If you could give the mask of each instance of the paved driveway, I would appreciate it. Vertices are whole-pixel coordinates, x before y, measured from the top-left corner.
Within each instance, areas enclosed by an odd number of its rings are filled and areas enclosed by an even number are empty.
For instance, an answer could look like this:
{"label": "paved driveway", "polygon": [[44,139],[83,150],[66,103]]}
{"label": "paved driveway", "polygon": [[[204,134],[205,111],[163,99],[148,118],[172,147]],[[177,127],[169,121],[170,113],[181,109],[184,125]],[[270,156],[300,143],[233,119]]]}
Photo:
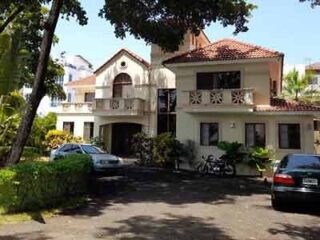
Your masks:
{"label": "paved driveway", "polygon": [[89,207],[72,211],[49,219],[42,223],[36,221],[13,225],[0,226],[0,240],[22,240],[69,239],[82,240],[99,239],[126,240],[130,239],[153,240],[180,240],[223,239],[227,240],[238,239],[248,240],[253,239],[320,239],[320,212],[315,209],[293,209],[289,212],[276,212],[270,206],[269,187],[259,181],[244,179],[221,179],[166,172],[167,171],[148,170],[136,168],[128,168],[127,177],[99,177],[96,181],[93,188],[96,194],[92,198]]}

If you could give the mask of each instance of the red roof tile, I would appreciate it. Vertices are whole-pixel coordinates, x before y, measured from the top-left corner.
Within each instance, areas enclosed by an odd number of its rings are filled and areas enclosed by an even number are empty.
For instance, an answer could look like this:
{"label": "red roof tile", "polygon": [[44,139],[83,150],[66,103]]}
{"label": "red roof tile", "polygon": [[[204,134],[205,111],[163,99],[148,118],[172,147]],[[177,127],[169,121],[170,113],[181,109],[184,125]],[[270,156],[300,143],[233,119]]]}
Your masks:
{"label": "red roof tile", "polygon": [[65,86],[71,87],[74,86],[95,85],[96,83],[96,75],[93,75],[89,76],[85,78],[78,80],[72,81],[65,84]]}
{"label": "red roof tile", "polygon": [[307,70],[320,70],[320,62],[316,62],[316,63],[311,64],[307,66],[306,67]]}
{"label": "red roof tile", "polygon": [[318,107],[313,105],[300,103],[293,101],[289,101],[282,99],[276,98],[272,98],[270,104],[270,106],[256,106],[255,111],[260,112],[307,112],[311,111],[312,112],[316,112],[314,111],[320,112],[320,107]]}
{"label": "red roof tile", "polygon": [[167,60],[162,63],[167,64],[180,63],[195,62],[219,61],[234,60],[249,59],[266,58],[282,56],[284,55],[282,53],[251,44],[242,42],[232,39],[222,39],[222,40],[215,42],[204,47],[192,50],[178,55]]}
{"label": "red roof tile", "polygon": [[136,60],[141,63],[146,67],[149,68],[150,66],[150,64],[145,60],[141,57],[127,49],[121,49],[101,66],[95,71],[95,73],[99,72],[101,70],[107,65],[111,62],[119,55],[124,52],[125,53],[126,53]]}

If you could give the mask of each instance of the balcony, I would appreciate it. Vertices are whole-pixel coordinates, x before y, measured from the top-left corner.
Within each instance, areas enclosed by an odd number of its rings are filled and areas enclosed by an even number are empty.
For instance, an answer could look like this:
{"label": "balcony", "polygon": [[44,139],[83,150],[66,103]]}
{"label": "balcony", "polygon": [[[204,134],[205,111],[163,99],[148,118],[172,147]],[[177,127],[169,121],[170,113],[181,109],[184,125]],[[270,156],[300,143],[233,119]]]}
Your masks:
{"label": "balcony", "polygon": [[108,99],[96,99],[93,106],[93,110],[95,114],[95,115],[106,116],[139,116],[144,114],[145,104],[145,100],[138,98],[112,98]]}
{"label": "balcony", "polygon": [[59,105],[58,110],[59,113],[78,114],[88,114],[92,113],[92,105],[94,104],[90,103],[86,102],[87,103],[61,103],[63,104]]}
{"label": "balcony", "polygon": [[253,98],[253,89],[218,89],[216,90],[202,90],[184,91],[179,102],[180,108],[182,107],[186,111],[190,110],[192,112],[210,112],[214,111],[221,112],[249,111],[252,109],[254,103]]}

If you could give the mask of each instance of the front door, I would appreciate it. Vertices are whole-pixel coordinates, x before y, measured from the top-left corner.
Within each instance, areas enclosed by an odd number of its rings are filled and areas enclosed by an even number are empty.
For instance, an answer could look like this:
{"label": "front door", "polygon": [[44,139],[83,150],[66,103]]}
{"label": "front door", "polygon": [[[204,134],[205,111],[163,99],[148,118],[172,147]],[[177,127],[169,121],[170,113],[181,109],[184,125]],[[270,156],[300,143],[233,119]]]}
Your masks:
{"label": "front door", "polygon": [[142,126],[138,124],[122,123],[114,123],[116,124],[112,124],[112,154],[125,157],[134,157],[134,154],[132,150],[132,136],[138,133],[142,131]]}

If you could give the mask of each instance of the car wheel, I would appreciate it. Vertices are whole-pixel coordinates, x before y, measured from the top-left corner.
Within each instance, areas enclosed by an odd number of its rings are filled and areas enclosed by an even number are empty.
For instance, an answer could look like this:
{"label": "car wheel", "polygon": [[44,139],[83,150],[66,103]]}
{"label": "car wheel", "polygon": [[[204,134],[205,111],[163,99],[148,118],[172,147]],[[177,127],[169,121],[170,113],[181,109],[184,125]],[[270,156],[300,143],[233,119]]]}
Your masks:
{"label": "car wheel", "polygon": [[274,209],[279,211],[283,209],[283,202],[278,199],[274,197],[274,198],[271,199],[271,204],[273,208]]}

